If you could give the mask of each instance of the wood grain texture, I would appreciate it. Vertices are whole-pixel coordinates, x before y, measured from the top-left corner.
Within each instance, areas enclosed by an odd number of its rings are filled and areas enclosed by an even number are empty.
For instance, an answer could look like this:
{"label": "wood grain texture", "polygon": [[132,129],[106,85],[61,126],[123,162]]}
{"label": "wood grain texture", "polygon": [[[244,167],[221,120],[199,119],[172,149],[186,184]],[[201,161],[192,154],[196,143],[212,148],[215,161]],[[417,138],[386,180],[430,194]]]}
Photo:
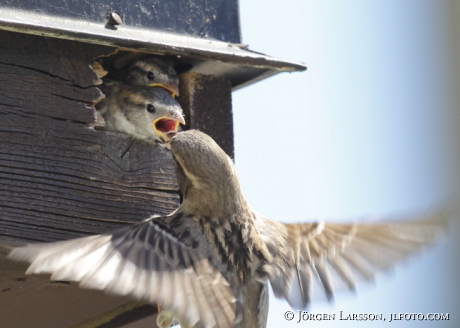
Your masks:
{"label": "wood grain texture", "polygon": [[[108,55],[115,52],[114,48],[79,43],[71,41],[0,31],[0,243],[18,246],[26,242],[47,242],[106,232],[147,218],[154,214],[163,215],[172,212],[179,204],[179,190],[175,175],[172,156],[168,150],[133,139],[126,134],[102,131],[106,124],[93,105],[104,96],[97,87],[104,72],[94,61],[96,57]],[[156,306],[146,305],[119,312],[132,302],[130,298],[110,297],[99,291],[80,290],[75,283],[49,283],[49,276],[24,276],[26,265],[3,259],[9,250],[0,248],[0,326],[17,327],[74,327],[79,324],[98,322],[100,327],[156,326]],[[95,67],[96,73],[90,67]]]}
{"label": "wood grain texture", "polygon": [[19,108],[23,112],[34,113],[49,117],[87,123],[92,123],[96,121],[94,110],[89,105],[103,97],[102,93],[97,87],[87,88],[76,87],[68,81],[63,80],[57,77],[41,73],[28,68],[21,67],[10,65],[0,63],[0,99],[0,103],[15,108]]}
{"label": "wood grain texture", "polygon": [[102,82],[90,67],[96,57],[109,55],[114,52],[114,48],[84,44],[78,42],[0,31],[0,168],[0,239],[36,241],[52,241],[109,231],[122,225],[139,221],[155,214],[162,215],[170,213],[178,206],[179,198],[172,157],[168,151],[133,139],[124,134],[94,130],[104,128],[93,105],[104,96],[96,86]]}
{"label": "wood grain texture", "polygon": [[234,157],[233,120],[231,90],[231,82],[225,79],[212,76],[190,72],[180,75],[180,95],[178,100],[184,111],[186,123],[187,121],[186,129],[197,129],[211,136],[222,149],[232,158]]}
{"label": "wood grain texture", "polygon": [[51,76],[57,77],[78,87],[86,88],[103,83],[90,67],[96,57],[109,55],[116,52],[115,48],[84,43],[67,40],[18,33],[0,30],[0,63],[27,68]]}
{"label": "wood grain texture", "polygon": [[90,45],[64,40],[0,31],[0,104],[18,107],[25,111],[54,118],[86,123],[94,123],[97,118],[91,105],[103,98],[103,94],[95,86],[102,83],[98,76],[90,67],[96,57],[105,56],[116,51],[114,48]]}
{"label": "wood grain texture", "polygon": [[[155,214],[167,214],[177,207],[179,199],[177,194],[178,188],[173,167],[172,157],[167,150],[132,139],[127,135],[119,133],[96,131],[81,124],[55,120],[25,113],[0,105],[0,193],[0,222],[3,221],[0,235],[21,237],[31,240],[53,240],[89,233],[100,233],[117,227],[124,223],[132,223]],[[29,229],[27,225],[35,226],[39,229]],[[5,223],[17,223],[13,227]]]}

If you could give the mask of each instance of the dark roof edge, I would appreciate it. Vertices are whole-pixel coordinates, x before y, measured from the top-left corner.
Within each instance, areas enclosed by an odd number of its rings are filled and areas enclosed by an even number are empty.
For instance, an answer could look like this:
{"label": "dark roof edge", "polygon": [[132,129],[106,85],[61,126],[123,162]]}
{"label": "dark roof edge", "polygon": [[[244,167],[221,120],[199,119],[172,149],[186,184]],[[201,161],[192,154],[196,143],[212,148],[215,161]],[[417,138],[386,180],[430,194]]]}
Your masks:
{"label": "dark roof edge", "polygon": [[116,47],[128,50],[149,52],[159,54],[167,54],[213,60],[272,71],[267,75],[271,75],[285,71],[303,71],[307,67],[302,63],[286,61],[244,49],[242,45],[227,43],[220,41],[196,38],[158,31],[144,30],[121,25],[118,29],[111,29],[99,24],[52,16],[47,16],[5,8],[0,8],[0,29],[23,33],[53,37]]}

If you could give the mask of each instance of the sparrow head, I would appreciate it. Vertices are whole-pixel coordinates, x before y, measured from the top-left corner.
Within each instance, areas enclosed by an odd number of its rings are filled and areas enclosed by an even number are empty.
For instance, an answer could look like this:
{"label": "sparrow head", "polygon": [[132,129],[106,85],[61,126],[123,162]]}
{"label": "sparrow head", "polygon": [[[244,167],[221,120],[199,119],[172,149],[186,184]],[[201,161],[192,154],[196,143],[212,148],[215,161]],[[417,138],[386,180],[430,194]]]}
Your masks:
{"label": "sparrow head", "polygon": [[179,82],[176,71],[174,69],[172,62],[153,57],[146,57],[136,61],[129,66],[128,72],[125,81],[129,84],[163,88],[167,91],[174,97],[178,96],[179,92],[178,86]]}
{"label": "sparrow head", "polygon": [[106,121],[107,126],[107,130],[125,132],[137,138],[148,142],[163,143],[167,143],[178,132],[179,124],[185,124],[182,109],[177,101],[172,98],[168,92],[160,88],[154,88],[139,86],[128,85],[120,82],[110,82],[103,89],[106,95],[101,113]]}
{"label": "sparrow head", "polygon": [[180,188],[185,200],[194,206],[197,205],[202,213],[207,207],[213,210],[217,208],[222,209],[237,204],[244,205],[246,203],[241,192],[239,183],[234,166],[233,162],[211,137],[197,130],[190,130],[179,133],[171,139],[170,148],[175,161],[175,168]]}

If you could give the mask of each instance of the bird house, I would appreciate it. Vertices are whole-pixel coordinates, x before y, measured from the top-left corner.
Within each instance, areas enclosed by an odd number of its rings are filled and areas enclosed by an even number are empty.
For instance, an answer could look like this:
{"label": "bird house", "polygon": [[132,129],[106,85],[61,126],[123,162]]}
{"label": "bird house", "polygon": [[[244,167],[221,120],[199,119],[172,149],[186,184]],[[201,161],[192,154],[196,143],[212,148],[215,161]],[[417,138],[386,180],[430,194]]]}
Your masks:
{"label": "bird house", "polygon": [[[137,140],[126,134],[106,131],[104,121],[94,107],[105,96],[99,88],[107,71],[115,65],[124,65],[147,54],[173,58],[180,77],[180,95],[178,100],[185,112],[186,128],[195,128],[209,134],[229,155],[233,157],[233,133],[231,92],[278,73],[305,70],[302,64],[284,61],[251,51],[242,43],[237,0],[213,0],[204,2],[192,0],[157,0],[134,2],[117,0],[90,2],[82,0],[49,2],[43,1],[19,0],[0,4],[0,179],[0,242],[5,245],[62,240],[92,234],[102,233],[156,215],[169,214],[179,205],[180,197],[171,155],[166,149]],[[109,297],[100,292],[83,290],[68,282],[49,282],[48,277],[24,276],[24,265],[2,260],[8,251],[5,247],[0,253],[0,325],[7,327],[126,327],[136,321],[135,327],[154,326],[155,307],[125,298]]]}

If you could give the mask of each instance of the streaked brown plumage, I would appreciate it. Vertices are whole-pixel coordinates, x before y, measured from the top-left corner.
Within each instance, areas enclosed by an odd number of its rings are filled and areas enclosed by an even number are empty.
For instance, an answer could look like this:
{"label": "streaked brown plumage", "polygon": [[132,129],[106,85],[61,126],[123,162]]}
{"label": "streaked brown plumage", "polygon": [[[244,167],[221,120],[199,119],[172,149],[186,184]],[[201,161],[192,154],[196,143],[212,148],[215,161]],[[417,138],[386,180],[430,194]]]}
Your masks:
{"label": "streaked brown plumage", "polygon": [[[439,212],[429,219],[388,223],[337,224],[329,223],[282,224],[266,219],[252,210],[242,195],[233,163],[211,138],[200,132],[191,130],[177,135],[170,141],[183,201],[179,208],[169,216],[150,218],[138,224],[121,229],[113,233],[42,245],[34,244],[15,249],[9,254],[10,258],[32,262],[27,273],[52,273],[51,279],[79,281],[81,287],[102,289],[109,292],[162,303],[166,309],[171,309],[178,319],[191,327],[265,327],[268,309],[267,287],[269,281],[277,297],[284,297],[294,308],[304,308],[310,301],[313,292],[325,292],[330,298],[335,291],[330,275],[334,272],[347,289],[354,289],[356,278],[371,279],[376,271],[385,270],[433,240],[442,229],[445,215]],[[323,287],[321,291],[312,291],[312,279],[317,279]]]}
{"label": "streaked brown plumage", "polygon": [[178,130],[179,123],[185,124],[182,108],[176,100],[166,91],[161,88],[154,88],[141,86],[129,85],[122,82],[111,81],[103,84],[100,88],[105,93],[105,98],[101,102],[97,104],[97,108],[104,118],[107,126],[107,131],[117,131],[127,133],[138,139],[154,143],[166,143],[173,137]]}

